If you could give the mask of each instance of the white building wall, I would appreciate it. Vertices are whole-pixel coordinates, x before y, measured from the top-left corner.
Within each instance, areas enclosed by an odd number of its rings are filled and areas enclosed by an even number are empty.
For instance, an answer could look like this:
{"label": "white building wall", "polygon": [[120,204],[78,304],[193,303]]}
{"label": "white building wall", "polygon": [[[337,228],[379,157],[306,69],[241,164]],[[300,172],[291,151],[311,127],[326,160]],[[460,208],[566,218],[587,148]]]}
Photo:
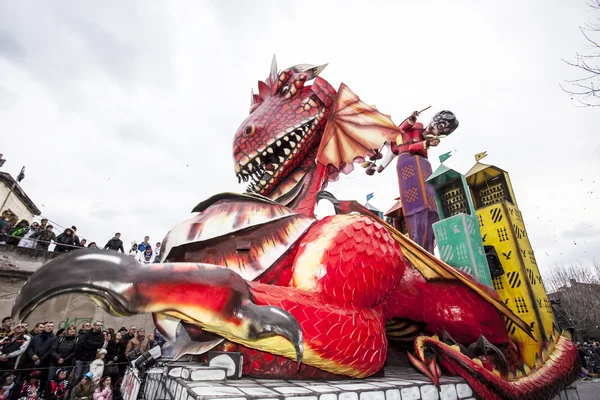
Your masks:
{"label": "white building wall", "polygon": [[[3,211],[7,209],[11,209],[20,219],[25,219],[31,223],[34,217],[34,216],[28,209],[25,204],[21,202],[14,192],[10,194],[5,205],[1,211]],[[4,182],[0,182],[0,206],[3,203],[11,188],[4,183]]]}

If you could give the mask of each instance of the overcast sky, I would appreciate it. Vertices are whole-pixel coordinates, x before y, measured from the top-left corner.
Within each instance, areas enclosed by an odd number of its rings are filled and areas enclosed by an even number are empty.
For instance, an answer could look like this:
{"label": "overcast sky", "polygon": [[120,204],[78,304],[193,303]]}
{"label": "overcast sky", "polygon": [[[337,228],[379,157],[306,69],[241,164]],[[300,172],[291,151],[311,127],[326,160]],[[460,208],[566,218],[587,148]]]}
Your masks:
{"label": "overcast sky", "polygon": [[[126,246],[148,234],[153,242],[160,241],[169,229],[188,217],[195,204],[220,191],[244,191],[234,175],[231,138],[248,113],[250,89],[267,76],[272,55],[277,54],[280,70],[299,63],[330,64],[321,75],[337,88],[342,81],[363,99],[400,123],[411,111],[433,105],[423,117],[426,121],[438,110],[449,109],[457,114],[461,127],[429,155],[435,169],[441,152],[453,151],[446,165],[464,173],[474,164],[474,154],[487,149],[489,156],[483,160],[509,171],[541,271],[558,262],[587,262],[600,257],[600,109],[574,107],[576,103],[560,89],[559,83],[580,76],[560,60],[585,49],[579,26],[596,17],[583,1],[300,1],[103,1],[18,1],[0,1],[0,149],[7,161],[3,169],[16,176],[23,165],[28,169],[22,185],[44,215],[64,226],[77,225],[81,235],[102,245],[117,231],[121,231]],[[398,195],[395,168],[371,178],[359,169],[328,187],[339,197],[365,200],[366,193],[375,192],[374,205],[386,211]]]}

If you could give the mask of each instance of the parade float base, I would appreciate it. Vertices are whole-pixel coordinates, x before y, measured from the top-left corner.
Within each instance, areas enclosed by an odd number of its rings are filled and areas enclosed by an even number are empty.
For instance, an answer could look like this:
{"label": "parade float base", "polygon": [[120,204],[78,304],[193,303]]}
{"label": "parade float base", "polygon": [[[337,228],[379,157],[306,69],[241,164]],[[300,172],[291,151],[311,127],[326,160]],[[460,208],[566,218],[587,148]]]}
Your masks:
{"label": "parade float base", "polygon": [[[145,393],[144,400],[214,400],[218,399],[239,400],[371,400],[444,400],[473,399],[477,398],[467,383],[460,377],[441,376],[439,390],[414,369],[410,367],[385,367],[384,376],[358,380],[354,379],[340,380],[296,380],[243,378],[239,379],[224,379],[225,371],[222,380],[213,380],[218,373],[215,368],[191,361],[190,363],[179,363],[177,368],[181,367],[180,377],[171,377],[173,367],[151,368],[146,375]],[[558,396],[554,400],[580,400],[575,387],[569,387]],[[211,380],[202,380],[207,377]]]}

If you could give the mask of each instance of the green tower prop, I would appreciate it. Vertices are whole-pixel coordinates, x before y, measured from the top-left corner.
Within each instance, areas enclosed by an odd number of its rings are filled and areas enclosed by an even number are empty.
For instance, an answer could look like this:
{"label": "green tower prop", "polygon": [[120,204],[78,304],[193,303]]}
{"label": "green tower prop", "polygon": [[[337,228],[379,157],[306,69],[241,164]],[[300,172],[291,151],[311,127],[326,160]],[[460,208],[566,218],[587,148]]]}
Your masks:
{"label": "green tower prop", "polygon": [[441,164],[426,182],[433,186],[440,219],[433,227],[441,260],[472,277],[477,281],[493,289],[490,272],[481,236],[478,220],[467,183],[464,175]]}

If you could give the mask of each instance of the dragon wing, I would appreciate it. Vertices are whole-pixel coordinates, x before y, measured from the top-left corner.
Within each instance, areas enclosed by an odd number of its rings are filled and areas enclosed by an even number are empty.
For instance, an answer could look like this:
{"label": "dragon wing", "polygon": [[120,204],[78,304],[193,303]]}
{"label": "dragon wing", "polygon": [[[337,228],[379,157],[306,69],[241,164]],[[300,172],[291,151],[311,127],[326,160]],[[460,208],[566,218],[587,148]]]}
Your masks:
{"label": "dragon wing", "polygon": [[380,113],[375,107],[366,104],[342,82],[339,89],[337,96],[323,134],[317,156],[317,161],[330,169],[330,173],[338,174],[339,172],[348,173],[353,170],[353,162],[359,162],[370,153],[381,148],[385,142],[395,140],[400,133],[400,129],[395,125],[390,116]]}

